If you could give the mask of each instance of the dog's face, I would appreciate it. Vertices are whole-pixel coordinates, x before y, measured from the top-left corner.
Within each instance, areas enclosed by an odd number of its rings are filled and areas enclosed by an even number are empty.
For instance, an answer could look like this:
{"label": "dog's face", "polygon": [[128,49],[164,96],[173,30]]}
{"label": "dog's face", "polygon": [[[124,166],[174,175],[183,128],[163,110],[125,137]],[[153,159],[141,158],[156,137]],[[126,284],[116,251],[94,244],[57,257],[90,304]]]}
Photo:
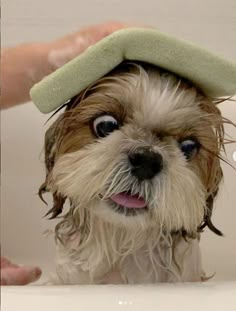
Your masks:
{"label": "dog's face", "polygon": [[143,67],[136,64],[123,64],[120,68],[98,82],[73,101],[48,132],[46,143],[46,161],[48,168],[48,186],[51,191],[69,199],[81,212],[87,211],[92,215],[115,226],[138,229],[156,227],[168,232],[183,230],[189,233],[197,232],[199,226],[207,214],[207,200],[216,193],[222,175],[218,158],[222,142],[222,118],[219,111],[212,102],[187,83],[170,74],[149,66]]}

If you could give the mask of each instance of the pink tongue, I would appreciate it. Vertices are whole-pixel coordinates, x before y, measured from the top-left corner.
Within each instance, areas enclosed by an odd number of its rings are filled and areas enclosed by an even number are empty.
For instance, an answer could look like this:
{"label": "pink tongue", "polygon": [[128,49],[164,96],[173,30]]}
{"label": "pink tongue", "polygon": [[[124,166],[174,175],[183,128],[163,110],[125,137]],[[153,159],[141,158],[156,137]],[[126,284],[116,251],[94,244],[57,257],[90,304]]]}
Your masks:
{"label": "pink tongue", "polygon": [[111,198],[111,200],[118,204],[128,208],[142,208],[146,207],[146,203],[144,199],[142,198],[140,198],[136,195],[133,196],[126,193],[118,193],[120,194],[113,195]]}

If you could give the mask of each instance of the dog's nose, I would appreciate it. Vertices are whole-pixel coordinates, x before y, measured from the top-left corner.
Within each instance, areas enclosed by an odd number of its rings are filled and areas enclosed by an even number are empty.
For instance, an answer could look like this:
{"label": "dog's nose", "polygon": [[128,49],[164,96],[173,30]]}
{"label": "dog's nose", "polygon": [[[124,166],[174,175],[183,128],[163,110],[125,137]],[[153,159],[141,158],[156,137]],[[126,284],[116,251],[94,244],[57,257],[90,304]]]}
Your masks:
{"label": "dog's nose", "polygon": [[132,166],[132,174],[136,177],[141,181],[148,179],[152,179],[153,177],[159,173],[160,173],[163,168],[163,160],[162,156],[158,153],[149,150],[143,149],[130,154],[129,156],[129,160]]}

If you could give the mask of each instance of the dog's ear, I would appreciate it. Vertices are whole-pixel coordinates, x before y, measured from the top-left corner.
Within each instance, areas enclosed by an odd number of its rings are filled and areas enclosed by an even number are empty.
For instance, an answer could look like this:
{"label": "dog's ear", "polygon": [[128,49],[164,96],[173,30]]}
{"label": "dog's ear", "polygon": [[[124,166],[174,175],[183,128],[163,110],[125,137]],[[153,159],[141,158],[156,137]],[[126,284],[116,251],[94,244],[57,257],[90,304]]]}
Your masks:
{"label": "dog's ear", "polygon": [[[47,192],[51,192],[49,184],[50,175],[54,166],[56,160],[57,152],[57,146],[60,136],[62,116],[58,116],[60,117],[50,126],[45,135],[44,152],[46,171],[46,177],[45,182],[41,185],[39,189],[38,194],[41,200],[46,204],[47,204],[42,195]],[[53,205],[51,209],[47,212],[45,216],[50,216],[49,220],[55,218],[62,212],[63,208],[66,198],[56,192],[53,192]]]}
{"label": "dog's ear", "polygon": [[206,226],[212,231],[216,234],[222,236],[222,232],[215,227],[212,222],[212,215],[215,199],[216,199],[223,176],[223,172],[221,166],[221,160],[227,162],[222,157],[220,152],[225,151],[224,147],[225,139],[224,124],[227,120],[222,116],[221,112],[214,101],[208,98],[203,97],[201,101],[200,107],[204,112],[203,116],[206,126],[204,134],[203,133],[204,141],[202,148],[204,153],[202,165],[202,169],[204,184],[205,188],[207,192],[206,199],[206,206],[204,218],[202,222],[199,226],[200,233]]}
{"label": "dog's ear", "polygon": [[[223,178],[223,172],[220,163],[221,158],[220,151],[223,147],[220,142],[223,141],[221,136],[223,133],[218,134],[216,130],[214,136],[210,139],[214,139],[220,145],[213,150],[206,150],[208,159],[207,160],[206,174],[205,185],[207,192],[204,218],[202,223],[199,227],[200,232],[207,226],[211,231],[220,236],[223,236],[222,232],[215,227],[212,222],[212,214],[215,200],[219,191],[220,184]],[[217,136],[220,135],[220,137]]]}
{"label": "dog's ear", "polygon": [[211,231],[220,236],[223,236],[223,234],[220,230],[216,228],[212,222],[212,218],[211,220],[213,208],[215,198],[216,198],[218,192],[218,188],[217,191],[214,193],[208,196],[207,200],[206,201],[206,209],[203,221],[201,225],[199,226],[199,230],[201,233],[206,226],[211,230]]}
{"label": "dog's ear", "polygon": [[211,130],[213,134],[211,141],[215,143],[215,147],[208,149],[204,148],[208,155],[208,169],[206,169],[208,176],[206,184],[206,187],[208,195],[206,201],[206,210],[203,222],[199,227],[199,231],[203,230],[203,228],[207,226],[211,231],[220,236],[223,236],[222,232],[216,228],[213,224],[211,220],[214,202],[218,193],[220,183],[223,177],[223,172],[220,163],[222,161],[230,166],[235,169],[228,161],[221,156],[222,150],[225,154],[225,144],[234,143],[236,141],[225,137],[224,125],[227,124],[236,127],[236,124],[228,119],[222,116],[221,112],[217,105],[227,100],[234,100],[230,98],[226,98],[222,99],[208,100],[203,100],[201,106],[202,110],[208,113],[207,119],[209,124],[211,125]]}
{"label": "dog's ear", "polygon": [[45,134],[44,151],[44,158],[46,170],[46,178],[44,182],[39,189],[38,194],[41,200],[46,204],[47,204],[42,195],[47,192],[51,192],[53,196],[53,207],[49,210],[45,216],[50,215],[50,219],[56,218],[62,212],[64,204],[67,198],[63,196],[59,193],[54,191],[50,188],[50,178],[53,168],[58,156],[59,147],[61,140],[65,133],[67,129],[64,125],[64,118],[69,116],[73,108],[75,108],[86,95],[87,90],[74,97],[68,102],[57,109],[48,120],[47,122],[53,118],[58,115],[58,113],[64,110],[57,118],[55,122],[49,127]]}
{"label": "dog's ear", "polygon": [[[215,151],[213,151],[207,150],[208,156],[208,162],[206,172],[207,170],[207,177],[205,181],[206,182],[205,186],[207,190],[206,205],[204,218],[202,223],[199,227],[199,231],[201,231],[207,226],[211,231],[220,236],[223,236],[222,232],[215,227],[212,222],[212,215],[215,199],[216,201],[217,193],[218,195],[220,185],[223,178],[223,172],[220,163],[221,156],[219,154],[222,147],[219,143],[218,149],[217,147]],[[218,136],[216,131],[215,138],[218,143],[223,138]]]}

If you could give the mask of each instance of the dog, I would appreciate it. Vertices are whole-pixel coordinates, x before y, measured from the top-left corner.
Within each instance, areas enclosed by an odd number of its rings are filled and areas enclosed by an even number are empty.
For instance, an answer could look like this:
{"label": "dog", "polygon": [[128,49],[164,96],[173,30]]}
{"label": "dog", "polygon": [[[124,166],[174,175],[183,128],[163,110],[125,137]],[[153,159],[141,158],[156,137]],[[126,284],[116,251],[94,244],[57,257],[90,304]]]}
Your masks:
{"label": "dog", "polygon": [[217,105],[219,101],[208,97],[192,83],[165,70],[145,63],[135,62],[124,62],[115,69],[66,103],[64,112],[56,114],[57,118],[47,131],[45,137],[45,149],[46,179],[39,191],[40,198],[47,191],[52,193],[54,204],[47,214],[55,218],[62,212],[65,202],[69,201],[69,209],[60,218],[55,228],[55,237],[57,245],[57,259],[55,284],[132,284],[166,282],[195,282],[207,280],[202,264],[199,244],[200,236],[206,226],[218,235],[223,235],[212,223],[211,218],[214,201],[217,195],[223,175],[220,163],[221,153],[224,149],[224,122],[231,122],[223,118]]}

